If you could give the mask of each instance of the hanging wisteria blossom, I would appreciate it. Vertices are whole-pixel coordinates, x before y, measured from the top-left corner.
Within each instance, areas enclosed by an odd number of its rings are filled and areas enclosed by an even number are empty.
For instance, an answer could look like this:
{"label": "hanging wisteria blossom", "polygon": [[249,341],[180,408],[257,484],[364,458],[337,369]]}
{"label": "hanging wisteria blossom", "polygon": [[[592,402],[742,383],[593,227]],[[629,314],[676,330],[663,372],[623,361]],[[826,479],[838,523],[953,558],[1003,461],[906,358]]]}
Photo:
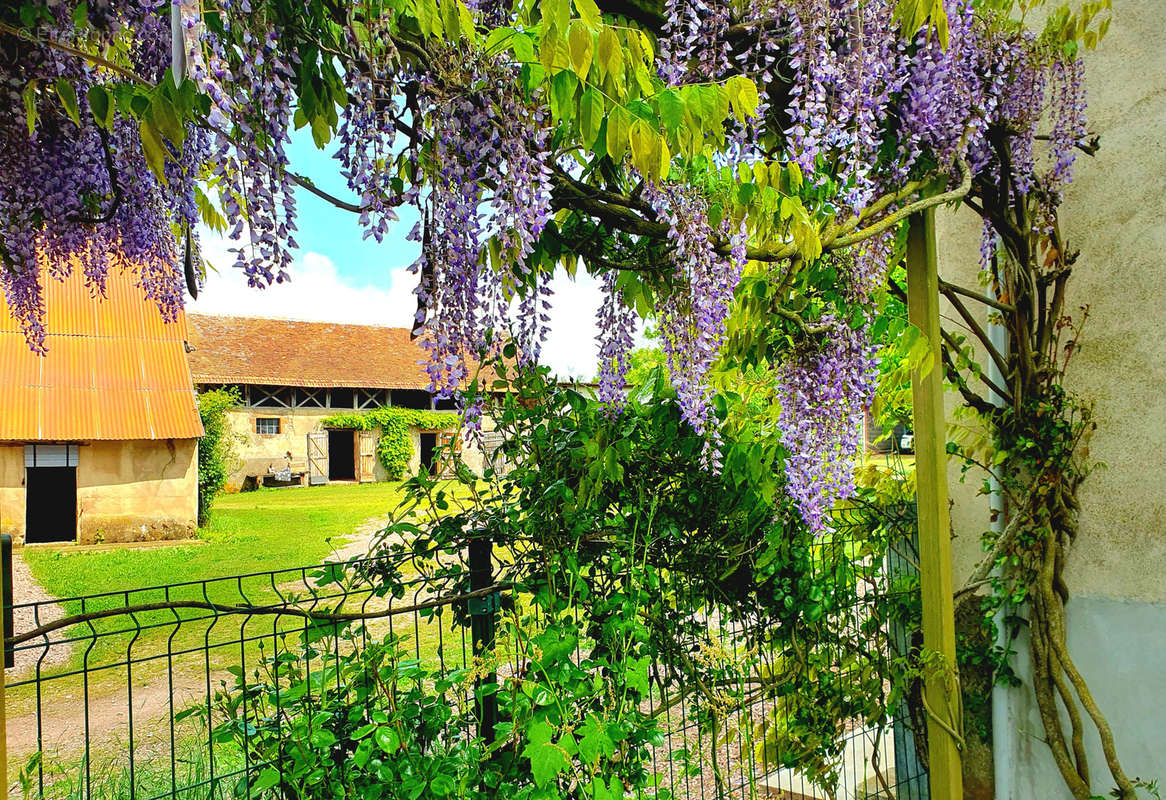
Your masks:
{"label": "hanging wisteria blossom", "polygon": [[[300,195],[305,191],[352,213],[365,237],[384,242],[403,206],[414,206],[421,219],[409,237],[418,244],[415,330],[426,350],[431,391],[445,397],[465,389],[475,357],[499,354],[513,341],[518,365],[536,362],[549,325],[550,278],[556,268],[582,265],[599,276],[604,296],[598,319],[600,398],[619,414],[638,309],[654,314],[683,419],[709,441],[713,466],[718,432],[710,385],[750,260],[773,278],[774,326],[789,326],[783,351],[772,358],[778,379],[790,493],[812,527],[849,490],[859,417],[873,390],[871,353],[861,319],[884,283],[899,213],[927,193],[935,203],[958,198],[1007,169],[1015,178],[1007,199],[1039,189],[1050,220],[1086,133],[1080,42],[1087,26],[1041,34],[969,0],[949,0],[909,31],[896,0],[782,0],[745,4],[716,0],[664,0],[658,12],[616,18],[592,0],[362,4],[245,0],[89,2],[42,1],[0,11],[0,257],[0,287],[33,350],[45,349],[43,283],[78,267],[98,293],[109,269],[133,269],[144,292],[172,317],[183,304],[183,264],[197,262],[199,219],[227,233],[240,279],[259,287],[293,278]],[[348,195],[335,197],[289,161],[291,135],[299,128],[332,155]]]}

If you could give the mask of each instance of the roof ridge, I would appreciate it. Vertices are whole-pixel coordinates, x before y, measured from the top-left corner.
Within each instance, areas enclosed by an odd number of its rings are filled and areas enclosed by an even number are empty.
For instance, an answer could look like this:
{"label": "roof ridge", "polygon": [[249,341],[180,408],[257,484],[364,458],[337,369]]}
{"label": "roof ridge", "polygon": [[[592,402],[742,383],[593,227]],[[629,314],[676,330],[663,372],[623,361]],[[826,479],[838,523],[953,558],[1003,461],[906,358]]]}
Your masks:
{"label": "roof ridge", "polygon": [[381,330],[393,330],[412,331],[408,325],[387,325],[372,323],[355,323],[327,320],[314,320],[282,316],[267,316],[203,312],[187,309],[186,314],[188,322],[191,318],[202,319],[219,319],[250,320],[270,322],[288,322],[304,324],[370,328]]}

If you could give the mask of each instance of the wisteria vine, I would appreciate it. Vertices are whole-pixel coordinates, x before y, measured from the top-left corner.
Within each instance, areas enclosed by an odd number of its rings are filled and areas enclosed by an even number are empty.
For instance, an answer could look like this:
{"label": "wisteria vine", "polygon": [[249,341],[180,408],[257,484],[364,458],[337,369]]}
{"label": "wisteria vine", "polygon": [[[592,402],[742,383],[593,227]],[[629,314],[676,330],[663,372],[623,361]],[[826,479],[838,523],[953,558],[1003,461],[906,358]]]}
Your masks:
{"label": "wisteria vine", "polygon": [[[999,174],[1003,135],[1018,195],[1040,188],[1051,215],[1086,131],[1081,59],[1021,25],[997,24],[968,0],[944,0],[946,37],[927,27],[905,36],[895,0],[786,0],[738,6],[725,0],[665,0],[649,71],[603,76],[630,62],[615,48],[642,49],[642,40],[603,26],[581,0],[560,19],[549,3],[535,39],[522,32],[525,10],[496,3],[451,4],[436,20],[419,6],[372,16],[357,6],[323,21],[256,0],[87,4],[82,20],[65,0],[29,2],[33,17],[5,17],[0,69],[6,101],[0,124],[0,241],[5,263],[0,285],[34,349],[44,350],[42,275],[60,277],[76,262],[94,288],[119,263],[136,270],[144,291],[172,316],[182,304],[181,255],[198,217],[220,216],[241,273],[256,287],[289,279],[296,245],[297,191],[324,192],[293,172],[287,152],[293,128],[308,127],[319,145],[331,149],[355,202],[335,202],[356,212],[366,237],[382,240],[406,203],[420,210],[416,329],[427,350],[431,391],[449,397],[465,387],[472,359],[513,339],[518,362],[537,361],[549,320],[551,272],[567,250],[599,273],[605,298],[599,313],[601,398],[619,411],[636,315],[625,302],[624,265],[604,255],[617,234],[651,257],[655,312],[683,419],[715,442],[709,378],[725,341],[727,319],[751,247],[788,243],[791,229],[769,224],[749,208],[730,216],[738,188],[691,180],[674,146],[656,181],[627,163],[643,156],[643,124],[657,112],[648,102],[668,86],[716,84],[744,74],[759,93],[753,114],[731,116],[698,136],[718,143],[715,164],[797,164],[807,181],[798,198],[825,220],[893,213],[910,195],[879,203],[921,176],[960,175],[959,163],[987,181]],[[818,253],[809,260],[830,259],[845,308],[830,300],[798,328],[778,370],[790,490],[811,526],[850,488],[845,474],[858,448],[854,421],[871,400],[871,354],[850,307],[869,305],[884,279],[890,229],[849,253]],[[134,86],[105,126],[85,99],[94,86],[120,82]],[[596,223],[589,238],[571,242],[560,230],[588,213]],[[641,96],[634,117],[614,98],[631,82]],[[699,107],[679,112],[707,117],[718,101],[703,95]],[[81,58],[97,44],[118,58]],[[631,157],[616,120],[631,131]],[[608,205],[593,213],[578,198]],[[828,286],[799,289],[826,297]],[[168,69],[175,89],[161,92]],[[474,26],[486,39],[461,35]]]}

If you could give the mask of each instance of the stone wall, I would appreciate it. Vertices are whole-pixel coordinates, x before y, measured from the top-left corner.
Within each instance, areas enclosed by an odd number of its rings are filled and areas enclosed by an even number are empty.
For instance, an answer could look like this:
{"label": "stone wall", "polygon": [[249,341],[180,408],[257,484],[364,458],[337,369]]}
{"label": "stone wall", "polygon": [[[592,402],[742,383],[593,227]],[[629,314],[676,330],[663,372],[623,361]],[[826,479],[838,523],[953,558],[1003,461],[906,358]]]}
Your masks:
{"label": "stone wall", "polygon": [[180,440],[139,440],[120,442],[94,442],[81,449],[77,474],[78,487],[77,492],[79,539],[80,543],[148,541],[189,537],[195,535],[197,523],[197,439]]}
{"label": "stone wall", "polygon": [[[79,450],[77,472],[77,511],[78,539],[79,543],[151,541],[195,536],[197,523],[197,439],[161,440],[102,441],[83,443]],[[0,446],[0,533],[9,533],[16,542],[23,542],[25,527],[25,472],[23,443],[11,446]]]}
{"label": "stone wall", "polygon": [[23,444],[0,444],[0,534],[6,534],[13,537],[14,542],[23,542],[26,517],[24,449]]}
{"label": "stone wall", "polygon": [[[230,492],[239,491],[246,477],[260,475],[283,468],[288,464],[287,453],[291,454],[291,470],[296,471],[307,471],[307,433],[324,430],[323,420],[338,413],[361,413],[319,408],[261,408],[245,407],[228,412],[229,427],[236,437],[236,451],[238,461],[229,478],[226,490]],[[480,472],[483,456],[475,446],[463,443],[462,458],[473,471]],[[408,474],[416,474],[420,467],[420,444],[421,430],[412,427],[411,432],[413,454],[408,467]],[[256,418],[278,418],[280,422],[280,433],[270,435],[256,434]],[[387,480],[388,476],[378,459],[374,461],[374,477],[377,482]],[[488,420],[484,420],[484,429],[493,427]],[[379,439],[380,432],[378,428],[375,432]]]}

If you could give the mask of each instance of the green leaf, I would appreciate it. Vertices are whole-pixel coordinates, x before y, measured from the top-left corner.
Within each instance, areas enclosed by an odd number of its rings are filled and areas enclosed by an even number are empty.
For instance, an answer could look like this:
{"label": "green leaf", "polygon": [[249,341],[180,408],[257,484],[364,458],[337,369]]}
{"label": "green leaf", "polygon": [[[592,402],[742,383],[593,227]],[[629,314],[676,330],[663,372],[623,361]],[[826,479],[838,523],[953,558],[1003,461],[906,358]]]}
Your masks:
{"label": "green leaf", "polygon": [[81,123],[77,97],[75,89],[71,83],[64,78],[58,78],[55,84],[55,89],[68,116],[79,127]]}
{"label": "green leaf", "polygon": [[568,27],[571,18],[570,9],[570,0],[546,0],[542,4],[543,17],[545,22],[555,26],[561,31],[565,31]]}
{"label": "green leaf", "polygon": [[280,783],[280,774],[278,770],[269,766],[261,772],[252,784],[250,788],[257,791],[265,791],[274,787]]}
{"label": "green leaf", "polygon": [[606,147],[608,154],[614,163],[619,164],[622,160],[627,150],[631,120],[628,111],[622,106],[617,105],[613,107],[608,115],[607,124]]}
{"label": "green leaf", "polygon": [[436,0],[417,0],[414,12],[419,26],[423,35],[427,37],[442,33],[442,22]]}
{"label": "green leaf", "polygon": [[139,121],[139,131],[145,158],[150,169],[162,184],[166,185],[164,173],[165,153],[162,139],[158,132],[146,119]]}
{"label": "green leaf", "polygon": [[675,133],[684,122],[685,105],[679,94],[670,88],[659,93],[657,97],[657,111],[661,121],[669,132]]}
{"label": "green leaf", "polygon": [[719,128],[727,117],[729,107],[728,96],[725,90],[721,87],[713,85],[694,85],[686,88],[688,89],[686,101],[690,110],[702,121],[707,129]]}
{"label": "green leaf", "polygon": [[102,86],[94,85],[87,91],[87,100],[91,114],[98,125],[108,130],[112,127],[114,106],[107,91]]}
{"label": "green leaf", "polygon": [[747,117],[755,116],[759,103],[758,90],[752,80],[742,75],[734,75],[727,80],[725,88],[730,104],[735,115],[739,120],[744,121]]}
{"label": "green leaf", "polygon": [[580,79],[586,79],[591,65],[594,49],[592,32],[578,19],[571,23],[568,35],[569,52],[572,66]]}
{"label": "green leaf", "polygon": [[576,9],[584,23],[593,30],[598,30],[603,24],[601,12],[594,0],[575,0],[574,4]]}
{"label": "green leaf", "polygon": [[577,76],[572,72],[564,70],[554,75],[552,80],[551,109],[555,118],[566,121],[573,119],[576,110],[575,93],[579,83]]}
{"label": "green leaf", "polygon": [[539,60],[547,72],[551,72],[557,63],[557,52],[562,42],[562,29],[552,23],[547,23],[541,33],[539,47]]}
{"label": "green leaf", "polygon": [[629,688],[639,691],[642,695],[647,696],[649,692],[648,670],[650,661],[649,655],[638,659],[629,659],[625,667],[627,684]]}
{"label": "green leaf", "polygon": [[22,91],[22,96],[29,136],[33,135],[37,118],[36,93],[38,83],[38,79],[31,79],[26,85]]}
{"label": "green leaf", "polygon": [[599,35],[597,51],[601,77],[605,75],[612,75],[614,80],[622,77],[623,69],[623,50],[616,32],[610,28],[604,28]]}
{"label": "green leaf", "polygon": [[377,729],[374,738],[378,747],[385,753],[395,753],[400,747],[400,738],[395,728],[388,726],[382,726]]}
{"label": "green leaf", "polygon": [[318,149],[322,149],[327,145],[331,138],[331,130],[325,118],[320,115],[311,120],[311,126],[312,138]]}
{"label": "green leaf", "polygon": [[534,779],[537,786],[541,788],[557,778],[569,765],[565,751],[550,741],[555,731],[546,721],[539,721],[532,725],[527,731],[529,741],[523,751],[523,756],[530,760]]}
{"label": "green leaf", "polygon": [[599,91],[592,87],[588,87],[584,92],[579,105],[581,133],[584,144],[589,147],[593,147],[602,125],[605,108],[603,97]]}
{"label": "green leaf", "polygon": [[709,206],[708,213],[708,219],[710,226],[715,229],[719,227],[724,218],[724,209],[722,203],[714,203]]}
{"label": "green leaf", "polygon": [[787,172],[790,186],[793,191],[798,191],[802,187],[804,179],[800,165],[792,161],[787,164]]}
{"label": "green leaf", "polygon": [[534,61],[534,44],[532,39],[528,33],[519,33],[510,41],[510,46],[514,53],[517,60],[523,63],[529,63]]}
{"label": "green leaf", "polygon": [[440,774],[432,778],[429,787],[433,793],[439,796],[447,796],[453,793],[457,789],[457,784],[453,777],[447,774]]}
{"label": "green leaf", "polygon": [[311,733],[309,738],[312,745],[317,748],[322,749],[332,748],[336,741],[336,736],[330,730],[324,729],[317,729]]}
{"label": "green leaf", "polygon": [[146,117],[153,126],[164,136],[176,146],[180,147],[185,135],[185,130],[170,100],[161,94],[155,94],[151,101]]}
{"label": "green leaf", "polygon": [[663,137],[645,120],[637,118],[632,122],[629,137],[633,163],[646,177],[657,181],[663,176],[670,159],[670,155]]}
{"label": "green leaf", "polygon": [[457,0],[443,0],[440,5],[440,11],[441,19],[445,32],[445,37],[453,42],[461,38],[460,16],[458,10],[458,5]]}
{"label": "green leaf", "polygon": [[580,754],[585,762],[592,763],[601,755],[609,758],[615,753],[615,745],[608,734],[606,728],[594,714],[588,714],[584,724],[576,731],[580,737],[578,743]]}
{"label": "green leaf", "polygon": [[517,32],[514,28],[508,27],[500,27],[492,30],[487,36],[483,46],[486,53],[492,55],[508,48],[510,40],[516,36]]}

